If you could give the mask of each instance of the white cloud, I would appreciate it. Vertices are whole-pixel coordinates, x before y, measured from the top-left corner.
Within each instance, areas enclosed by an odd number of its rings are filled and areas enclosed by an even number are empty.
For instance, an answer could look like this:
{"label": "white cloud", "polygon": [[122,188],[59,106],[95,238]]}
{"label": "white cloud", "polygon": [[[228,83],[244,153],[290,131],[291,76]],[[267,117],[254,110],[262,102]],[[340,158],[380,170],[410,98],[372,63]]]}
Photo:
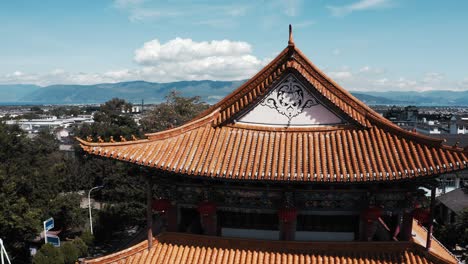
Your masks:
{"label": "white cloud", "polygon": [[338,6],[327,6],[327,7],[331,12],[333,16],[338,16],[338,17],[347,15],[353,12],[358,11],[371,10],[382,9],[392,7],[392,3],[390,2],[393,0],[360,0],[358,1],[348,5]]}
{"label": "white cloud", "polygon": [[341,50],[339,49],[334,49],[332,52],[334,56],[338,56],[341,55]]}
{"label": "white cloud", "polygon": [[468,90],[468,77],[464,79],[463,80],[458,82],[456,85],[456,86],[458,89],[459,90]]}
{"label": "white cloud", "polygon": [[126,69],[121,69],[123,70],[118,70],[108,71],[103,74],[103,77],[108,78],[115,81],[126,80],[131,80],[135,77],[133,71]]}
{"label": "white cloud", "polygon": [[[181,17],[184,19],[184,23],[194,23],[196,24],[205,21],[222,20],[226,21],[230,18],[229,24],[233,23],[234,18],[245,15],[252,7],[252,3],[238,4],[240,3],[230,4],[214,4],[192,3],[185,1],[175,1],[174,5],[169,5],[161,1],[133,0],[115,0],[112,6],[128,14],[128,17],[131,22],[142,22],[164,20],[165,24],[175,21],[179,22]],[[220,27],[217,23],[216,27]]]}
{"label": "white cloud", "polygon": [[158,19],[183,16],[183,12],[171,10],[157,10],[151,9],[137,8],[133,8],[130,13],[129,20],[133,22],[143,21],[153,19]]}
{"label": "white cloud", "polygon": [[12,76],[19,77],[24,75],[24,73],[20,71],[16,71],[14,72],[13,72]]}
{"label": "white cloud", "polygon": [[215,40],[209,42],[205,41],[201,42],[197,42],[190,39],[175,38],[162,45],[157,38],[148,42],[147,42],[140,48],[135,51],[135,61],[140,64],[148,65],[159,63],[163,61],[184,61],[193,60],[211,57],[236,56],[240,56],[250,54],[252,50],[249,43],[224,40],[219,41]]}
{"label": "white cloud", "polygon": [[365,66],[364,66],[359,69],[359,73],[362,74],[381,74],[385,72],[385,70],[380,68],[375,68],[367,65]]}
{"label": "white cloud", "polygon": [[306,28],[308,27],[316,24],[316,22],[311,20],[305,20],[307,21],[303,21],[298,23],[294,23],[293,26],[295,28]]}
{"label": "white cloud", "polygon": [[293,17],[297,16],[300,10],[301,10],[302,4],[303,1],[299,0],[282,0],[283,4],[285,5],[284,12],[287,16]]}
{"label": "white cloud", "polygon": [[114,5],[119,8],[126,8],[139,5],[143,3],[146,0],[114,0]]}
{"label": "white cloud", "polygon": [[358,71],[364,73],[365,72],[369,72],[370,70],[370,66],[365,66],[363,67]]}
{"label": "white cloud", "polygon": [[336,72],[329,72],[330,77],[335,78],[333,79],[341,80],[348,79],[354,76],[353,75],[350,71],[338,71]]}
{"label": "white cloud", "polygon": [[48,72],[40,73],[24,73],[18,74],[19,71],[1,76],[0,77],[0,84],[16,84],[21,83],[41,85],[43,86],[55,84],[91,84],[123,81],[134,80],[136,73],[128,70],[123,70],[111,71],[103,73],[98,73],[68,72],[62,69],[55,69]]}
{"label": "white cloud", "polygon": [[188,39],[177,38],[162,44],[157,39],[144,43],[143,47],[136,50],[134,58],[136,62],[144,67],[139,73],[142,77],[154,79],[164,79],[164,81],[213,79],[220,80],[238,80],[248,78],[257,72],[265,63],[251,54],[252,50],[251,45],[245,42],[240,42],[225,40],[218,41],[214,40],[209,42],[198,42]]}
{"label": "white cloud", "polygon": [[240,80],[250,78],[268,61],[259,59],[252,55],[252,46],[246,42],[223,40],[218,40],[197,42],[190,39],[177,38],[162,44],[156,39],[144,43],[142,47],[136,50],[134,58],[138,68],[132,69],[119,69],[98,73],[68,72],[62,69],[56,69],[43,73],[24,73],[18,70],[0,77],[0,83],[31,83],[40,85],[61,84],[91,84],[109,82],[115,82],[135,80],[143,80],[159,82],[167,82],[183,80]]}
{"label": "white cloud", "polygon": [[326,73],[329,76],[336,81],[343,87],[348,90],[355,91],[415,91],[442,90],[455,90],[459,91],[468,90],[468,78],[460,81],[450,80],[446,79],[444,74],[436,72],[429,72],[417,77],[408,78],[403,76],[399,77],[390,77],[396,74],[380,68],[367,65],[356,69],[345,66],[337,68],[322,68]]}
{"label": "white cloud", "polygon": [[440,73],[434,72],[428,72],[430,73],[426,73],[423,79],[423,82],[429,83],[434,82],[439,82],[443,80],[444,79],[444,75]]}
{"label": "white cloud", "polygon": [[375,83],[377,85],[384,86],[382,85],[387,85],[389,83],[389,79],[387,78],[383,78],[376,80]]}

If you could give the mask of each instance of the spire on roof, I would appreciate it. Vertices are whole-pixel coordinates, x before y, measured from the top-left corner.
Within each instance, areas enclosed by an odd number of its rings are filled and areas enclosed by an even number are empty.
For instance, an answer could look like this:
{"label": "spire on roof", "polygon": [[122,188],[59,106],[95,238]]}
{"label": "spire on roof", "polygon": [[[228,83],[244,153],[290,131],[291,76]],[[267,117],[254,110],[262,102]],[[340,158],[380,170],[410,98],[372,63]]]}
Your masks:
{"label": "spire on roof", "polygon": [[294,44],[292,32],[292,26],[293,25],[289,24],[289,35],[288,46],[294,46]]}

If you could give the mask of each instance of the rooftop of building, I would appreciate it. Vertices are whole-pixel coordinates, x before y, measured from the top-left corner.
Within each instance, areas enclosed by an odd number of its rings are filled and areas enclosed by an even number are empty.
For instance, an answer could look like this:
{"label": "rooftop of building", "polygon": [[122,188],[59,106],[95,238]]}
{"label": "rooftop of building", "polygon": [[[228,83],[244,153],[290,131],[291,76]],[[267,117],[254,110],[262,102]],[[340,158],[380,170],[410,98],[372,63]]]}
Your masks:
{"label": "rooftop of building", "polygon": [[458,213],[466,209],[468,209],[468,187],[461,187],[447,193],[443,194],[438,197],[437,198],[438,201],[446,206],[451,210],[456,213]]}
{"label": "rooftop of building", "polygon": [[468,165],[468,148],[444,145],[442,139],[435,139],[416,132],[406,131],[389,121],[360,101],[328,77],[311,62],[296,46],[290,34],[288,46],[271,62],[258,73],[226,97],[193,120],[182,126],[157,133],[146,134],[147,139],[108,143],[101,143],[92,138],[86,140],[78,139],[84,150],[92,154],[125,161],[173,173],[190,176],[238,180],[322,182],[350,182],[389,181],[434,177],[440,174],[465,169]]}
{"label": "rooftop of building", "polygon": [[434,238],[430,251],[424,249],[427,231],[415,222],[413,226],[414,240],[409,242],[307,242],[285,241],[272,241],[248,239],[216,237],[177,233],[163,233],[154,239],[152,247],[148,250],[147,240],[134,246],[113,254],[84,261],[88,264],[125,264],[129,263],[136,264],[143,263],[147,264],[156,263],[282,263],[294,264],[298,263],[373,263],[377,264],[402,263],[410,264],[423,263],[458,263],[457,259]]}

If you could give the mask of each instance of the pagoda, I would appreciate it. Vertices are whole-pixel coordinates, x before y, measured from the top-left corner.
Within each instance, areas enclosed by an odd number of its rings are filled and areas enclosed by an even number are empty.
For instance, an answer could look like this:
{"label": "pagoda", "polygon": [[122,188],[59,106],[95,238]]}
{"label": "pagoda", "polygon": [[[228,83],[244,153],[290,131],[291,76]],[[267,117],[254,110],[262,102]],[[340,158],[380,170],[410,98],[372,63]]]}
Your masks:
{"label": "pagoda", "polygon": [[[437,176],[467,168],[468,149],[444,145],[442,141],[400,128],[368,107],[319,70],[295,45],[290,28],[288,45],[277,57],[243,85],[191,121],[179,127],[160,132],[147,134],[145,139],[105,143],[78,139],[83,149],[90,154],[132,163],[150,169],[147,178],[147,224],[148,240],[120,252],[92,260],[85,263],[359,263],[363,262],[384,263],[456,263],[457,259],[432,236],[433,209]],[[421,186],[432,191],[430,203],[426,203]]]}

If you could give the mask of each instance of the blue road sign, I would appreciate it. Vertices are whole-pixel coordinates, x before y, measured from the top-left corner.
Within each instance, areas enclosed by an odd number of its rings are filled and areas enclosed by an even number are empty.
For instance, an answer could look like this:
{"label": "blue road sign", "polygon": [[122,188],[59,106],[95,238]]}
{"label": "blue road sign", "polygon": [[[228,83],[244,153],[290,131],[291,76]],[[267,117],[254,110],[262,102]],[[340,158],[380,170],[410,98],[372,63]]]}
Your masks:
{"label": "blue road sign", "polygon": [[60,247],[60,239],[59,237],[55,235],[47,234],[47,243],[49,243],[55,246],[56,247]]}
{"label": "blue road sign", "polygon": [[53,227],[54,229],[54,219],[52,218],[50,218],[45,221],[44,222],[44,227],[45,231],[48,231],[52,229]]}

